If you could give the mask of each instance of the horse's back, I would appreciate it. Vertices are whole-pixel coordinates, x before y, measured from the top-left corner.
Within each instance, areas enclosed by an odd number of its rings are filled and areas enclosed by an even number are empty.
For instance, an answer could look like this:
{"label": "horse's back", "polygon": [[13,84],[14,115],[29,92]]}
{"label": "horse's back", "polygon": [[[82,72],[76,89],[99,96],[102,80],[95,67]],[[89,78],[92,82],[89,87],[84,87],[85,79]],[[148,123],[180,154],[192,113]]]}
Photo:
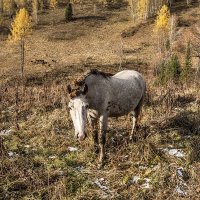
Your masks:
{"label": "horse's back", "polygon": [[142,74],[136,71],[132,70],[124,70],[120,72],[119,72],[112,77],[116,80],[119,80],[116,82],[120,82],[125,85],[123,86],[129,87],[127,86],[131,87],[135,86],[136,88],[137,84],[141,90],[145,90],[146,85],[145,82],[144,78]]}
{"label": "horse's back", "polygon": [[122,71],[121,71],[114,75],[113,77],[123,79],[130,79],[134,77],[137,78],[142,78],[144,81],[143,75],[138,72],[134,70],[124,70]]}
{"label": "horse's back", "polygon": [[131,70],[124,70],[114,75],[111,80],[110,83],[112,87],[110,88],[110,92],[108,92],[110,102],[112,102],[112,106],[109,111],[110,111],[110,116],[121,116],[126,114],[135,109],[142,98],[144,94],[145,90],[145,82],[143,77],[139,72]]}

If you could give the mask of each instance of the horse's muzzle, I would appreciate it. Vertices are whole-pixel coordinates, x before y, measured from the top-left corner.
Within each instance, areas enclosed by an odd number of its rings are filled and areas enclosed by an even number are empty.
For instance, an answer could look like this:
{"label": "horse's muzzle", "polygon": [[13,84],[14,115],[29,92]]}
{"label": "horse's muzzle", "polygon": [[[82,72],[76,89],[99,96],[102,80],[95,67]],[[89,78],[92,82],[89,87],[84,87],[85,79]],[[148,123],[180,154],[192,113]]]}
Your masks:
{"label": "horse's muzzle", "polygon": [[78,139],[80,142],[84,140],[85,140],[86,136],[87,137],[86,133],[79,136],[78,134]]}
{"label": "horse's muzzle", "polygon": [[85,139],[87,136],[85,132],[84,134],[78,135],[77,134],[77,139],[80,141],[86,140]]}

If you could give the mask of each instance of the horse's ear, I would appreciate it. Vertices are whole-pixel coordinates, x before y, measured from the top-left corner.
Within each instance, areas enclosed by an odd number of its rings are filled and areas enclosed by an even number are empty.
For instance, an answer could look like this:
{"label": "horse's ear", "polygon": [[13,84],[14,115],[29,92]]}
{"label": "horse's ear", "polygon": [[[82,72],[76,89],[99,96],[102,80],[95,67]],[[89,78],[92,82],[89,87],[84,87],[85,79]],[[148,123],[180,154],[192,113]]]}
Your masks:
{"label": "horse's ear", "polygon": [[88,87],[86,83],[83,88],[83,92],[84,96],[88,91]]}
{"label": "horse's ear", "polygon": [[68,95],[69,94],[73,91],[72,90],[71,85],[68,85],[67,88]]}

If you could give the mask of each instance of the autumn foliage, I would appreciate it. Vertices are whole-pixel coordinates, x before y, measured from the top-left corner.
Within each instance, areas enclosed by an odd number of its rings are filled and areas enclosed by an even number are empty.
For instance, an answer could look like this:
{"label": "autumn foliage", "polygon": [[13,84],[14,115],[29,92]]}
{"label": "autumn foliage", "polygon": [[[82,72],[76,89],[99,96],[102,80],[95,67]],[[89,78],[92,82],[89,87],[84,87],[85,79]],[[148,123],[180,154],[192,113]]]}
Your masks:
{"label": "autumn foliage", "polygon": [[14,41],[15,41],[19,40],[23,38],[28,34],[31,32],[32,23],[31,22],[31,18],[28,13],[26,9],[25,8],[21,8],[23,9],[20,9],[18,13],[17,13],[15,18],[12,24],[11,25],[11,35],[9,36],[9,40]]}
{"label": "autumn foliage", "polygon": [[139,0],[138,3],[137,7],[138,5],[138,14],[140,18],[146,18],[147,12],[148,0]]}
{"label": "autumn foliage", "polygon": [[57,7],[58,1],[59,0],[50,0],[50,6],[55,9]]}
{"label": "autumn foliage", "polygon": [[165,5],[164,5],[159,12],[157,18],[156,17],[155,30],[157,32],[168,31],[170,26],[170,13],[168,7]]}

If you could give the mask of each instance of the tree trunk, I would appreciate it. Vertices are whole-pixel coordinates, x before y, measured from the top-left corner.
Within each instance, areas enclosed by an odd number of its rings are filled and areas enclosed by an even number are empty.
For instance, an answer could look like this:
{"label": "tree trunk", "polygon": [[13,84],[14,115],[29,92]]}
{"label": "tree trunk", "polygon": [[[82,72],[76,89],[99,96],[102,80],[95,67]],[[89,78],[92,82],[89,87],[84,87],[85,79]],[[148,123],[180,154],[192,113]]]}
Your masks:
{"label": "tree trunk", "polygon": [[38,4],[38,0],[33,0],[32,3],[32,16],[33,20],[36,25],[38,24],[38,6],[39,8]]}
{"label": "tree trunk", "polygon": [[39,0],[38,4],[39,3],[38,9],[42,11],[44,10],[44,4],[43,0]]}
{"label": "tree trunk", "polygon": [[24,65],[25,61],[24,57],[25,59],[24,45],[24,40],[22,37],[20,46],[21,54],[21,72],[22,82],[24,78]]}
{"label": "tree trunk", "polygon": [[95,16],[97,13],[97,6],[95,2],[93,6],[93,12]]}
{"label": "tree trunk", "polygon": [[135,15],[134,11],[133,0],[129,0],[129,5],[131,17],[133,20],[134,22],[135,20]]}
{"label": "tree trunk", "polygon": [[0,15],[3,14],[3,0],[0,0]]}
{"label": "tree trunk", "polygon": [[36,25],[38,24],[38,0],[33,0],[32,3],[32,16],[33,20]]}
{"label": "tree trunk", "polygon": [[191,3],[191,0],[186,0],[188,7]]}

